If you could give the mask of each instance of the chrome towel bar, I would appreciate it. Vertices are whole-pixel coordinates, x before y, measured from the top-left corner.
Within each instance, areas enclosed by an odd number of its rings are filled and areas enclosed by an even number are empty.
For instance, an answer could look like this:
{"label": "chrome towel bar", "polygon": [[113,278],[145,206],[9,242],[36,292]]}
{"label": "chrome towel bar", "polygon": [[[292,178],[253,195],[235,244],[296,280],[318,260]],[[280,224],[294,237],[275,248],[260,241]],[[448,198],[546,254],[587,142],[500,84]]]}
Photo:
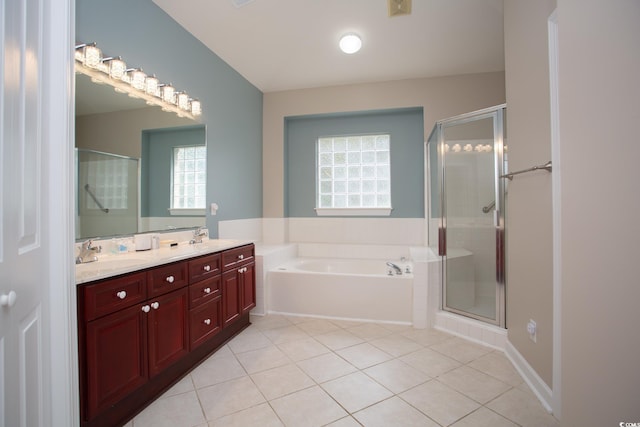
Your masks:
{"label": "chrome towel bar", "polygon": [[505,174],[500,176],[500,178],[507,178],[510,180],[512,180],[515,174],[516,175],[531,172],[539,170],[546,170],[547,172],[551,172],[552,170],[552,163],[553,162],[549,161],[543,165],[535,166],[532,167],[528,169],[518,171]]}

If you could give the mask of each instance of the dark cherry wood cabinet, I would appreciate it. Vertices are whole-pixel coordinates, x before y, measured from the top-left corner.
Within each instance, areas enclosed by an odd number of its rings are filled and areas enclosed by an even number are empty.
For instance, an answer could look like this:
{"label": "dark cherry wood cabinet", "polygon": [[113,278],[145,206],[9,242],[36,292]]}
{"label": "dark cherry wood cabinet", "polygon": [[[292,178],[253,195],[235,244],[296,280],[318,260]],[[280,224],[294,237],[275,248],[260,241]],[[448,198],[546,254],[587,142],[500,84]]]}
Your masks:
{"label": "dark cherry wood cabinet", "polygon": [[224,252],[222,256],[223,271],[222,278],[222,299],[223,327],[229,324],[242,315],[248,313],[251,308],[255,307],[255,257],[253,244]]}
{"label": "dark cherry wood cabinet", "polygon": [[255,306],[255,278],[254,245],[248,245],[217,253],[198,257],[78,286],[78,310],[81,426],[86,427],[111,426],[124,424],[200,362],[249,324],[249,310]]}
{"label": "dark cherry wood cabinet", "polygon": [[141,309],[140,305],[136,305],[87,323],[86,328],[86,353],[85,358],[86,368],[86,418],[91,419],[117,401],[139,387],[147,381],[148,374],[147,353],[147,315]]}

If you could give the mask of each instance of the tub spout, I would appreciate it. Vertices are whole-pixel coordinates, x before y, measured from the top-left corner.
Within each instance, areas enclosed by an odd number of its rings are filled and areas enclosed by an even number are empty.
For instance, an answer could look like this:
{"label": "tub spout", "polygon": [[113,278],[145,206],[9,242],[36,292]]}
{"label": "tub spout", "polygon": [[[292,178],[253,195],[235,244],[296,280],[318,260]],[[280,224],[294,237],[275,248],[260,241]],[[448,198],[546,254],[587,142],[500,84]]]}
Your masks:
{"label": "tub spout", "polygon": [[386,265],[392,268],[393,268],[396,273],[396,275],[401,275],[402,273],[402,269],[397,265],[391,262],[387,262]]}

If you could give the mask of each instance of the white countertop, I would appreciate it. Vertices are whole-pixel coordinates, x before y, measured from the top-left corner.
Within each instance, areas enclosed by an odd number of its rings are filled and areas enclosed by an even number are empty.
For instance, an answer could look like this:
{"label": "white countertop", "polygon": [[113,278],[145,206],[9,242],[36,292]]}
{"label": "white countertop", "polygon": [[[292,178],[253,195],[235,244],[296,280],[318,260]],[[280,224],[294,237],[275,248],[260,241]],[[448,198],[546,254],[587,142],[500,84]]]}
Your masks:
{"label": "white countertop", "polygon": [[186,242],[179,243],[176,247],[169,247],[144,251],[129,252],[122,254],[98,254],[98,261],[88,263],[76,264],[75,280],[77,285],[114,276],[170,263],[225,250],[253,243],[252,241],[219,239],[211,239],[195,244],[190,244]]}

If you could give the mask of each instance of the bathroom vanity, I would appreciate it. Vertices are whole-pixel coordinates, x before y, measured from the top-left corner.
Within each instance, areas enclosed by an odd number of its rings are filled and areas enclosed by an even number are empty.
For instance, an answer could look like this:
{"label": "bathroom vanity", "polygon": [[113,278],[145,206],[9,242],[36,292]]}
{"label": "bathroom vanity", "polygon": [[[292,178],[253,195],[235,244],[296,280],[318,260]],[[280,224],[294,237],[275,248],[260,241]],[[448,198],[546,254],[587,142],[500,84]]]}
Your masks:
{"label": "bathroom vanity", "polygon": [[142,254],[134,253],[114,259],[101,260],[77,269],[80,401],[81,426],[87,427],[120,425],[125,423],[232,337],[249,325],[249,312],[255,305],[255,249],[253,243],[211,240],[200,245],[187,245],[178,249],[162,249]]}

